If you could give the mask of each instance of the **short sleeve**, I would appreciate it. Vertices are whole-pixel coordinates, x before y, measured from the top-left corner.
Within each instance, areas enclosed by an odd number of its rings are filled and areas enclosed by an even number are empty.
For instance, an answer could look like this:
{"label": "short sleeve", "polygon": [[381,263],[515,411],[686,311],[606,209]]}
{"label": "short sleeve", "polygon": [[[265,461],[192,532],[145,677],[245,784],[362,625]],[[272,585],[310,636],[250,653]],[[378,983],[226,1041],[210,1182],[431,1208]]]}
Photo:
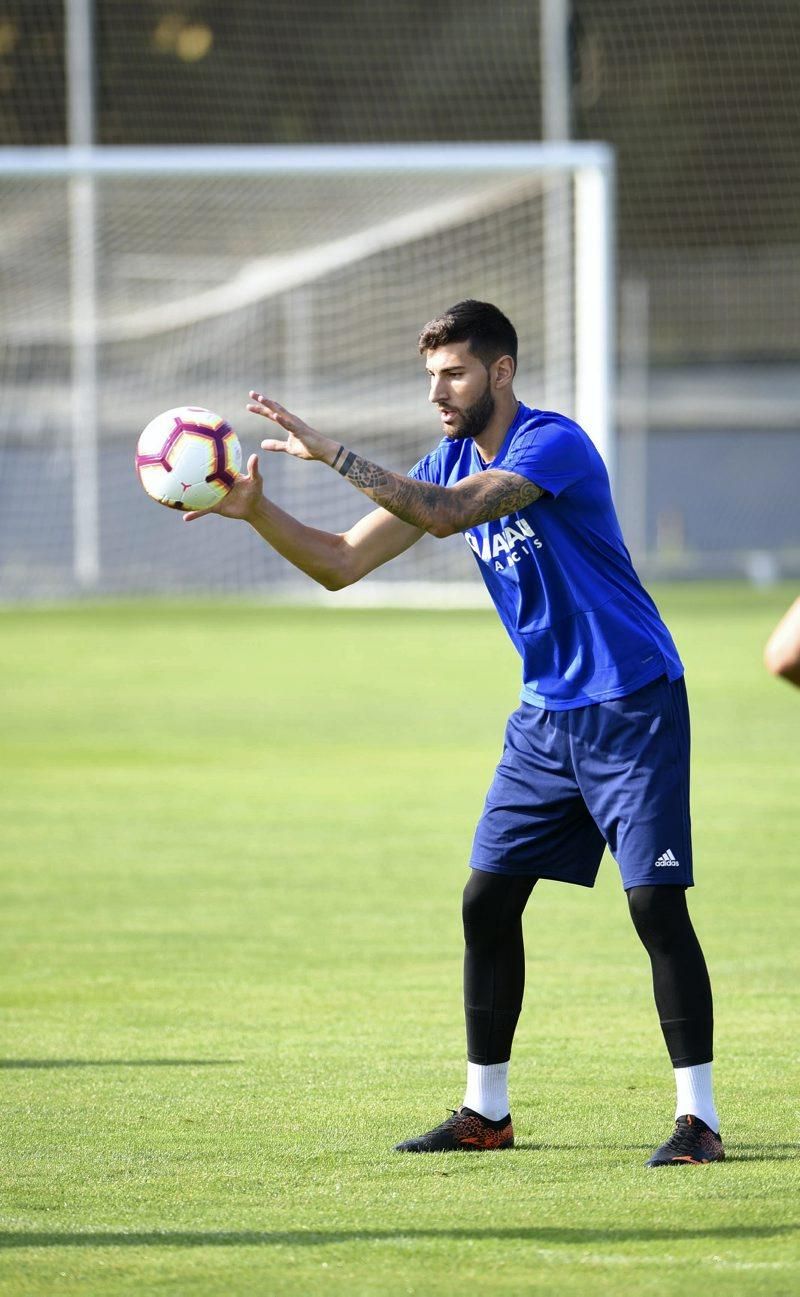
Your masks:
{"label": "short sleeve", "polygon": [[438,464],[437,457],[433,454],[428,454],[422,458],[411,468],[407,471],[407,476],[416,480],[434,484],[438,484],[438,475],[436,471]]}
{"label": "short sleeve", "polygon": [[501,465],[504,470],[524,476],[555,497],[572,486],[587,474],[590,468],[587,448],[578,428],[548,421],[521,431],[515,439],[510,452]]}

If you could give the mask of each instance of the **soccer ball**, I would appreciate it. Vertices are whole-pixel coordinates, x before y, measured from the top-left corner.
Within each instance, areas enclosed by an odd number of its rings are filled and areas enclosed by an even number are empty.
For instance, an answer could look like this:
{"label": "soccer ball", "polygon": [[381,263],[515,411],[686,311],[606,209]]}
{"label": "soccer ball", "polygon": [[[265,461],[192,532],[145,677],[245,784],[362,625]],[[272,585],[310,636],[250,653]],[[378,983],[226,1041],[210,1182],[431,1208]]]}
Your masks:
{"label": "soccer ball", "polygon": [[241,468],[242,452],[237,435],[224,418],[202,407],[177,407],[156,416],[143,430],[138,441],[135,464],[139,480],[149,496],[165,506],[180,510],[208,509],[222,500],[231,489]]}

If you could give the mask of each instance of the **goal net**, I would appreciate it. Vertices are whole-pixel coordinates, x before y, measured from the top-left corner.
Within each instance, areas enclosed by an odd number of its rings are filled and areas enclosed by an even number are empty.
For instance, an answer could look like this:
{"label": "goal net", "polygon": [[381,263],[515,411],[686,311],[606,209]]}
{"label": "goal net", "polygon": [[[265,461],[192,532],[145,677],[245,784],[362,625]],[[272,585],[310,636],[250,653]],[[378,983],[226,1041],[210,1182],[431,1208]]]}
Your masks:
{"label": "goal net", "polygon": [[[246,457],[272,429],[244,409],[250,387],[268,392],[317,428],[391,469],[406,471],[440,437],[415,340],[423,324],[459,298],[495,301],[517,325],[521,345],[518,393],[529,403],[577,416],[610,459],[611,157],[603,146],[474,145],[293,148],[0,150],[0,191],[4,236],[0,261],[0,555],[0,596],[64,596],[74,592],[224,591],[310,597],[318,588],[276,555],[248,527],[213,517],[190,526],[143,495],[132,466],[138,432],[155,414],[174,405],[204,405],[226,416],[238,431]],[[423,541],[363,582],[363,597],[378,600],[469,599],[481,591],[462,538]],[[262,453],[267,494],[283,508],[316,527],[342,531],[372,505],[328,468]]]}

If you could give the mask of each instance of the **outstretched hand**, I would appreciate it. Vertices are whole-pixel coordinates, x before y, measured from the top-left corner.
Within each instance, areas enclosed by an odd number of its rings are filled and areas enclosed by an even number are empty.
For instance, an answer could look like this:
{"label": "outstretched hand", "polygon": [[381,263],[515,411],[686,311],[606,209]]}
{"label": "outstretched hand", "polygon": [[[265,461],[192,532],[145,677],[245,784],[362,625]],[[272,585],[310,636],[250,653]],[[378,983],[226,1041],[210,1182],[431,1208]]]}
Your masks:
{"label": "outstretched hand", "polygon": [[330,463],[338,450],[338,443],[332,441],[312,428],[273,399],[251,390],[247,410],[260,415],[277,424],[289,434],[286,440],[267,438],[261,442],[262,449],[274,452],[284,452],[298,458],[309,460],[315,459]]}
{"label": "outstretched hand", "polygon": [[[340,449],[339,445],[316,431],[277,402],[252,390],[246,409],[274,422],[288,434],[286,440],[267,438],[260,444],[265,451],[288,453],[295,457],[308,460],[316,459],[331,464]],[[186,511],[183,520],[189,522],[212,513],[235,519],[252,520],[258,511],[258,506],[263,497],[263,479],[259,469],[257,455],[251,455],[248,461],[246,474],[239,475],[227,495],[210,509]]]}
{"label": "outstretched hand", "polygon": [[246,475],[238,475],[231,489],[225,497],[209,509],[188,511],[184,513],[183,520],[189,522],[212,513],[235,519],[249,520],[255,513],[263,493],[263,479],[259,469],[257,455],[251,455],[248,460]]}

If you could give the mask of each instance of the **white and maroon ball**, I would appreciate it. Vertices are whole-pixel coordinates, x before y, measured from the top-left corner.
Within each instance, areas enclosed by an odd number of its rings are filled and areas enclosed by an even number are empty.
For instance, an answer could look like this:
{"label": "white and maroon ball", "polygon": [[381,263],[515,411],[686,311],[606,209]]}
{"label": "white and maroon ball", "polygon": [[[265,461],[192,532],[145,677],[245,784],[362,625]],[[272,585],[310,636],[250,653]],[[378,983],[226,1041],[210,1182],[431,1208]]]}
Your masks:
{"label": "white and maroon ball", "polygon": [[140,434],[135,459],[136,472],[144,489],[152,499],[170,508],[181,510],[207,509],[219,502],[229,492],[241,469],[242,451],[237,435],[224,418],[202,407],[177,407],[156,416]]}

